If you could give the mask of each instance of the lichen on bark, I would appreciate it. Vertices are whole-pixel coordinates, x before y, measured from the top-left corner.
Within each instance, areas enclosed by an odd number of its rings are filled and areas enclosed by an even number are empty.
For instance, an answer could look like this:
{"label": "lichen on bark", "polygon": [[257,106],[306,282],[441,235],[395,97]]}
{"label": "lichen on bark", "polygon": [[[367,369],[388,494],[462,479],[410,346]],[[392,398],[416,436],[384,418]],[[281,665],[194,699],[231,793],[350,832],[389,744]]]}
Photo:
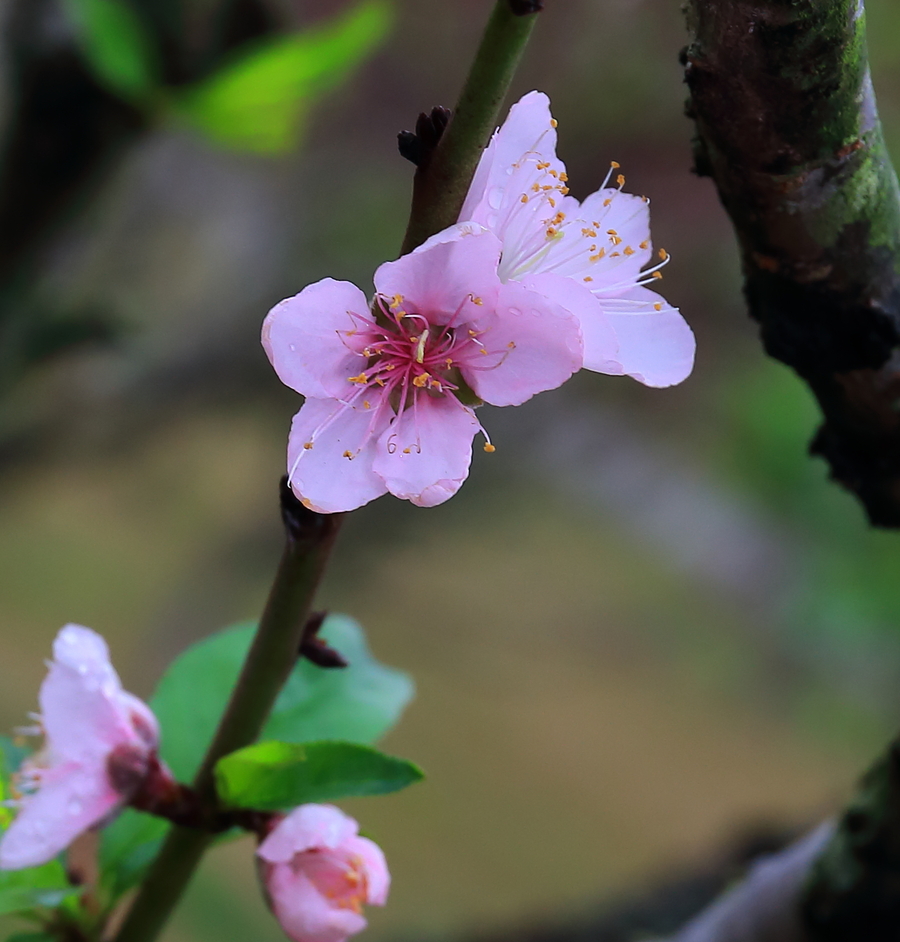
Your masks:
{"label": "lichen on bark", "polygon": [[741,250],[747,299],[751,315],[759,322],[766,352],[794,368],[811,385],[825,417],[811,448],[829,461],[833,476],[858,495],[874,525],[900,527],[900,214],[900,192],[881,132],[867,59],[863,0],[689,0],[686,9],[692,40],[682,55],[690,94],[688,113],[696,124],[695,157],[697,172],[713,177],[721,199],[732,220]]}

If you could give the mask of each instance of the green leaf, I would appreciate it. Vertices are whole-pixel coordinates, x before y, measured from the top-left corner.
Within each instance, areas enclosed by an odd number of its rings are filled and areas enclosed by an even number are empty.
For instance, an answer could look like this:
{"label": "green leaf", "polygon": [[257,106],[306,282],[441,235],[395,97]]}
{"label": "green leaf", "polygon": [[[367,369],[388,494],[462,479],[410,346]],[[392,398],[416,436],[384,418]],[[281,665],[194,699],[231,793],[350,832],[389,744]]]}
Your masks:
{"label": "green leaf", "polygon": [[391,24],[391,6],[384,0],[364,0],[341,17],[321,27],[297,34],[268,40],[173,100],[172,107],[175,115],[220,144],[233,148],[266,154],[286,152],[297,142],[308,108],[319,96],[345,79],[381,42]]}
{"label": "green leaf", "polygon": [[57,942],[56,937],[52,934],[41,932],[20,932],[8,937],[6,942]]}
{"label": "green leaf", "polygon": [[400,790],[422,779],[423,772],[411,762],[386,755],[370,747],[348,742],[318,742],[295,744],[274,741],[256,744],[237,751],[221,759],[216,765],[216,782],[220,798],[227,806],[265,810],[281,810],[309,802],[329,801],[350,797],[384,794]]}
{"label": "green leaf", "polygon": [[65,0],[65,6],[78,31],[81,47],[92,70],[101,83],[113,92],[128,100],[137,102],[148,99],[159,85],[159,69],[152,42],[139,18],[126,0]]}
{"label": "green leaf", "polygon": [[[373,743],[393,725],[412,696],[413,686],[407,675],[376,662],[367,647],[361,626],[348,616],[335,614],[327,617],[319,634],[349,660],[349,668],[324,670],[305,660],[299,661],[278,699],[262,737],[296,743],[314,740],[336,739],[359,743]],[[255,624],[247,623],[220,632],[190,647],[169,667],[150,703],[162,727],[161,753],[177,778],[191,781],[227,702],[255,632]],[[114,899],[140,880],[167,827],[164,821],[127,809],[102,835],[101,864],[106,887]]]}
{"label": "green leaf", "polygon": [[80,893],[80,889],[71,885],[59,860],[53,860],[44,865],[17,870],[0,870],[0,915],[30,911],[36,908],[55,908],[66,898]]}
{"label": "green leaf", "polygon": [[[367,744],[376,740],[393,725],[413,694],[412,682],[406,675],[374,661],[367,647],[361,626],[347,615],[328,615],[319,635],[348,659],[350,667],[325,670],[300,659],[280,695],[261,738],[297,743],[316,740],[335,739]],[[162,727],[161,754],[178,779],[191,780],[209,743],[235,683],[255,631],[255,625],[247,624],[223,631],[187,649],[168,669],[150,703]]]}

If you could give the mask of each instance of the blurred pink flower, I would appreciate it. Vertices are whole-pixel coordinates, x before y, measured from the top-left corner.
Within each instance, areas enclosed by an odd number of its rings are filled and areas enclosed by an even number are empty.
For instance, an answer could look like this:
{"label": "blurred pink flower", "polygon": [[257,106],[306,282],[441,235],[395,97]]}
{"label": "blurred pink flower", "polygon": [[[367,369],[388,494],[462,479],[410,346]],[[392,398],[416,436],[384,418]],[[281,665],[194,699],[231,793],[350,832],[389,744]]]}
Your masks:
{"label": "blurred pink flower", "polygon": [[391,880],[383,853],[374,842],[359,835],[356,821],[331,805],[306,804],[295,809],[279,822],[259,847],[260,869],[271,907],[286,934],[296,942],[339,942],[365,928],[367,923],[362,914],[362,904],[385,905]]}
{"label": "blurred pink flower", "polygon": [[582,326],[586,369],[612,374],[627,374],[649,386],[663,387],[679,383],[692,371],[695,347],[694,336],[678,310],[645,286],[654,283],[669,255],[660,249],[656,266],[645,268],[653,257],[649,221],[649,200],[623,192],[624,176],[616,174],[614,187],[606,186],[619,164],[613,163],[601,188],[580,203],[568,194],[566,167],[556,156],[556,122],[551,116],[548,96],[533,90],[516,103],[483,154],[459,218],[462,224],[478,223],[496,234],[503,244],[499,273],[504,282],[517,282],[545,294],[577,316]]}
{"label": "blurred pink flower", "polygon": [[482,428],[468,402],[480,399],[497,406],[518,405],[537,393],[560,385],[582,366],[582,345],[578,321],[560,304],[516,282],[502,283],[496,272],[502,246],[496,236],[477,226],[457,226],[438,234],[408,256],[381,265],[375,275],[375,315],[364,293],[350,283],[324,279],[271,309],[263,325],[262,342],[280,380],[307,398],[292,424],[288,450],[289,481],[296,495],[311,509],[326,513],[352,510],[387,492],[424,507],[442,503],[456,492],[468,474],[473,436]]}
{"label": "blurred pink flower", "polygon": [[[43,751],[25,762],[16,783],[23,793],[18,814],[0,841],[0,869],[18,869],[47,862],[68,846],[76,836],[104,819],[128,798],[131,790],[139,785],[141,765],[148,765],[157,747],[159,735],[156,719],[145,704],[122,689],[118,676],[109,661],[108,647],[100,635],[85,627],[69,623],[58,633],[53,646],[54,659],[40,690],[41,723],[47,739]],[[110,777],[110,758],[121,758],[132,773],[114,784]]]}

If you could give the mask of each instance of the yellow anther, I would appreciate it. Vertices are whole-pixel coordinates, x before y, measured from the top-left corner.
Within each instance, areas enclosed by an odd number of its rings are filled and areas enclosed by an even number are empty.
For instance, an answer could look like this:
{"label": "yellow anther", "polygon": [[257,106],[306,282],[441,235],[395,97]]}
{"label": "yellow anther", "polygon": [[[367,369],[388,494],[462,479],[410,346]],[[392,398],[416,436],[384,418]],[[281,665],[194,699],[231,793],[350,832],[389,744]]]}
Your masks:
{"label": "yellow anther", "polygon": [[541,185],[541,190],[545,191],[549,191],[555,189],[555,187],[551,185],[543,185],[542,187]]}
{"label": "yellow anther", "polygon": [[536,164],[536,169],[541,170],[545,169],[550,167],[550,161],[540,162]]}
{"label": "yellow anther", "polygon": [[617,251],[610,253],[610,258],[617,257],[621,256],[619,255],[621,254]]}
{"label": "yellow anther", "polygon": [[611,161],[610,165],[612,169],[617,169],[621,166],[620,165],[617,161]]}
{"label": "yellow anther", "polygon": [[642,250],[646,250],[649,246],[649,242],[650,241],[646,240],[642,242],[641,242],[639,246]]}
{"label": "yellow anther", "polygon": [[363,403],[364,408],[367,409],[367,410],[371,408],[371,404],[369,400],[364,400]]}
{"label": "yellow anther", "polygon": [[389,305],[391,309],[398,308],[402,304],[403,298],[402,294],[395,294],[392,298],[390,305]]}
{"label": "yellow anther", "polygon": [[429,381],[429,385],[431,388],[435,388],[442,391],[442,385],[437,379],[432,379]]}
{"label": "yellow anther", "polygon": [[662,273],[657,271],[652,273],[652,277],[656,279],[662,279],[663,276]]}
{"label": "yellow anther", "polygon": [[488,353],[487,349],[486,349],[483,347],[481,347],[480,351],[482,355],[487,355]]}
{"label": "yellow anther", "polygon": [[618,234],[616,229],[608,229],[606,233],[612,236],[616,236]]}
{"label": "yellow anther", "polygon": [[594,229],[582,228],[582,235],[586,237],[595,238],[597,237],[597,233]]}
{"label": "yellow anther", "polygon": [[642,201],[646,203],[649,203],[649,198],[643,195],[642,194],[641,199]]}
{"label": "yellow anther", "polygon": [[657,312],[662,310],[662,304],[658,302],[654,303],[654,308]]}
{"label": "yellow anther", "polygon": [[392,371],[396,368],[396,364],[390,363],[389,363],[385,365],[385,369],[388,371]]}
{"label": "yellow anther", "polygon": [[352,376],[347,378],[349,382],[363,385],[368,382],[368,378],[365,372],[361,372],[358,376]]}
{"label": "yellow anther", "polygon": [[483,299],[477,296],[470,295],[470,299],[475,305],[479,306],[483,306]]}
{"label": "yellow anther", "polygon": [[303,446],[305,450],[311,450],[313,447],[314,443],[311,441],[306,441]]}
{"label": "yellow anther", "polygon": [[426,384],[430,377],[430,373],[424,372],[420,374],[413,378],[413,385],[419,388],[424,388]]}
{"label": "yellow anther", "polygon": [[487,453],[493,453],[497,450],[494,445],[490,443],[484,443],[483,450]]}
{"label": "yellow anther", "polygon": [[617,184],[620,186],[624,186],[625,182],[625,176],[622,174],[618,174],[616,178]]}
{"label": "yellow anther", "polygon": [[601,248],[596,254],[589,256],[589,262],[595,262],[599,260],[605,256],[605,248]]}
{"label": "yellow anther", "polygon": [[372,352],[370,348],[369,347],[365,347],[362,352],[362,354],[366,357],[370,357],[372,356]]}
{"label": "yellow anther", "polygon": [[568,194],[569,192],[569,188],[564,186],[559,188],[559,192],[564,196]]}
{"label": "yellow anther", "polygon": [[403,454],[410,454],[411,450],[411,448],[409,447],[407,447],[403,449]]}
{"label": "yellow anther", "polygon": [[451,357],[449,357],[445,360],[446,366],[449,370],[452,367],[453,361]]}
{"label": "yellow anther", "polygon": [[383,387],[385,386],[385,381],[379,377],[376,377],[374,381],[378,386]]}
{"label": "yellow anther", "polygon": [[305,498],[301,498],[301,504],[308,509],[312,509],[312,505],[310,500],[309,499],[304,497]]}
{"label": "yellow anther", "polygon": [[623,251],[626,256],[629,256],[634,254],[634,249],[627,245]]}
{"label": "yellow anther", "polygon": [[618,236],[612,236],[611,235],[610,240],[614,245],[618,245],[622,243],[622,238]]}
{"label": "yellow anther", "polygon": [[585,276],[583,279],[584,282],[592,282],[593,280],[594,279],[590,276]]}
{"label": "yellow anther", "polygon": [[611,203],[612,202],[611,198],[608,198],[603,201],[603,205],[604,207],[608,207]]}
{"label": "yellow anther", "polygon": [[529,198],[528,198],[527,194],[523,193],[520,198],[521,203],[527,203]]}
{"label": "yellow anther", "polygon": [[517,344],[513,341],[509,341],[507,345],[509,349],[515,349]]}
{"label": "yellow anther", "polygon": [[661,248],[658,252],[659,258],[664,261],[668,259],[668,254],[665,249]]}
{"label": "yellow anther", "polygon": [[353,457],[353,453],[348,450],[343,452],[343,457],[350,459],[354,458]]}
{"label": "yellow anther", "polygon": [[557,234],[557,230],[551,226],[547,228],[546,233],[547,238],[552,238]]}
{"label": "yellow anther", "polygon": [[551,118],[550,123],[550,124],[552,128],[556,128],[558,125],[558,123],[556,119]]}
{"label": "yellow anther", "polygon": [[568,176],[566,172],[563,172],[559,173],[558,177],[561,182],[565,182],[568,180]]}
{"label": "yellow anther", "polygon": [[540,191],[541,187],[538,183],[534,183],[531,188],[532,191],[536,193]]}

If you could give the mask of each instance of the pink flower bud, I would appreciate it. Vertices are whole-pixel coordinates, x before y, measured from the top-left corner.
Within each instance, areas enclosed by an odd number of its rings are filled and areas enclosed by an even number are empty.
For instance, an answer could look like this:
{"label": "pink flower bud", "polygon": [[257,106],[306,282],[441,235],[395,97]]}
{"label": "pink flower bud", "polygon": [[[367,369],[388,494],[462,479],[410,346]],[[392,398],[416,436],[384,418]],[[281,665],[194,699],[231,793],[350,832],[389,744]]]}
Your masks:
{"label": "pink flower bud", "polygon": [[140,700],[123,690],[118,676],[110,663],[108,649],[101,636],[86,627],[68,624],[58,633],[53,646],[54,657],[40,691],[41,722],[46,738],[45,748],[25,762],[16,782],[22,793],[19,813],[0,841],[0,869],[18,869],[45,863],[69,845],[77,835],[102,821],[119,808],[139,788],[159,744],[158,723],[149,708]]}
{"label": "pink flower bud", "polygon": [[383,853],[374,842],[358,835],[358,823],[334,806],[307,804],[295,809],[278,823],[259,847],[260,870],[271,908],[288,936],[296,942],[340,942],[365,928],[367,923],[362,914],[362,904],[385,905],[390,879]]}

